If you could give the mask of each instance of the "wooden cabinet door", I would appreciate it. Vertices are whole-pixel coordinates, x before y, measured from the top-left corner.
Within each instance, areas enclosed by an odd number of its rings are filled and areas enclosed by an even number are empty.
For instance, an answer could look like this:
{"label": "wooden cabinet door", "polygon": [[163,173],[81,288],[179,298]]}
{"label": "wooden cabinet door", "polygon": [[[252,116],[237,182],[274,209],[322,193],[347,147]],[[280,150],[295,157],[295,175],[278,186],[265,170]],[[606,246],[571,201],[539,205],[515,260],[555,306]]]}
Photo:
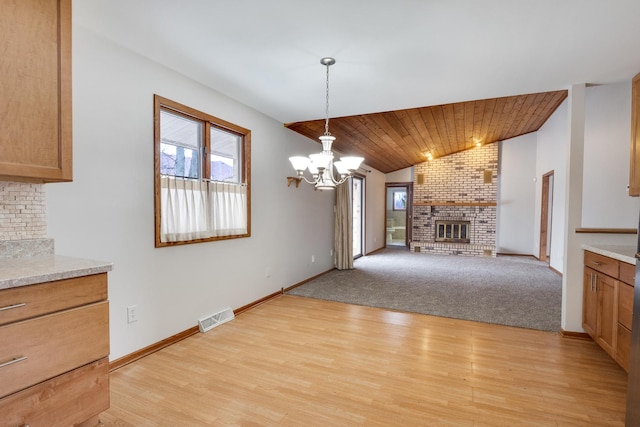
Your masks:
{"label": "wooden cabinet door", "polygon": [[618,322],[622,325],[631,331],[632,325],[633,309],[634,291],[634,287],[623,283],[619,283],[618,294]]}
{"label": "wooden cabinet door", "polygon": [[608,276],[598,273],[596,283],[598,304],[597,315],[597,330],[596,334],[598,343],[602,346],[603,349],[613,356],[615,353],[615,349],[617,334],[617,281]]}
{"label": "wooden cabinet door", "polygon": [[3,0],[0,16],[0,38],[2,42],[2,60],[0,64],[0,171],[0,179],[37,182],[70,181],[72,177],[71,62],[71,0]]}
{"label": "wooden cabinet door", "polygon": [[616,359],[621,366],[628,372],[629,368],[630,342],[631,344],[631,331],[622,325],[618,324],[617,334],[616,353]]}
{"label": "wooden cabinet door", "polygon": [[632,85],[632,102],[631,125],[630,163],[629,188],[629,196],[640,196],[640,115],[639,111],[640,107],[640,73],[633,78]]}
{"label": "wooden cabinet door", "polygon": [[589,268],[584,268],[584,274],[583,279],[584,283],[583,294],[583,329],[596,340],[597,334],[597,322],[598,300],[596,285],[597,272]]}

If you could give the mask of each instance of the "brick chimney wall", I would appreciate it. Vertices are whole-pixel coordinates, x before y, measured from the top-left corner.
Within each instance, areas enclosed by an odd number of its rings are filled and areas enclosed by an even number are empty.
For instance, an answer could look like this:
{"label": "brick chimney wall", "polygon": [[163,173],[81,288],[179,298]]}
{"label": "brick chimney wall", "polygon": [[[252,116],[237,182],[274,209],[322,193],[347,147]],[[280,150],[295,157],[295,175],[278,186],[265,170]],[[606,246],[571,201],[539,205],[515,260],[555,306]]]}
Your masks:
{"label": "brick chimney wall", "polygon": [[[479,256],[495,256],[496,237],[496,216],[498,153],[498,143],[493,143],[454,154],[417,165],[414,170],[413,229],[412,251],[442,254]],[[435,220],[469,221],[471,226],[470,243],[457,243],[435,242]],[[485,174],[490,175],[490,183],[485,183]]]}

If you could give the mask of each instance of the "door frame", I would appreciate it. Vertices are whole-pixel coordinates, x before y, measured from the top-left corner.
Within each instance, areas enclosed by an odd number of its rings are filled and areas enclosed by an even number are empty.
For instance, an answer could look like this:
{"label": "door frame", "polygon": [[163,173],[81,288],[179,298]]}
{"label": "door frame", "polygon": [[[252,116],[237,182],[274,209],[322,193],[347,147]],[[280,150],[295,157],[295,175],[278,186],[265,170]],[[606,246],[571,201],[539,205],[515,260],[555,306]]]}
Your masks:
{"label": "door frame", "polygon": [[553,208],[553,187],[551,187],[550,182],[554,175],[554,169],[542,175],[542,178],[541,211],[539,245],[539,260],[550,263],[546,253],[551,251],[551,244]]}
{"label": "door frame", "polygon": [[412,240],[412,229],[413,207],[413,182],[392,182],[388,183],[385,183],[385,198],[384,213],[383,234],[385,237],[385,242],[384,246],[386,247],[387,223],[387,202],[388,204],[387,196],[389,188],[405,188],[407,195],[407,202],[405,214],[405,246],[409,247]]}
{"label": "door frame", "polygon": [[[361,190],[361,214],[360,241],[361,249],[360,254],[352,256],[355,259],[364,256],[366,251],[366,235],[365,231],[366,227],[365,221],[366,215],[365,211],[366,207],[366,192],[365,188],[366,184],[366,178],[364,175],[356,173],[349,181],[351,198],[352,207],[352,216],[353,214],[353,179],[357,179],[361,180],[362,189]],[[355,233],[355,229],[352,229],[352,233]]]}

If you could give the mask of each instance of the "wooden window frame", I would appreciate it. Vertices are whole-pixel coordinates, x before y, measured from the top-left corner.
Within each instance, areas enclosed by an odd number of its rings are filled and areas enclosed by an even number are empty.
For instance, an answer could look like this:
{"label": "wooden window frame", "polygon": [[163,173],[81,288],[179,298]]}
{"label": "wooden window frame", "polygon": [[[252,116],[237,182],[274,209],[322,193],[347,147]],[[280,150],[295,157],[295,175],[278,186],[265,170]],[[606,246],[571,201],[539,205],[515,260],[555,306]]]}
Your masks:
{"label": "wooden window frame", "polygon": [[[251,134],[250,130],[158,95],[154,93],[154,208],[155,230],[155,248],[232,239],[250,237],[251,233]],[[247,186],[247,232],[242,234],[213,237],[174,242],[161,242],[161,200],[160,147],[161,143],[160,126],[160,113],[163,109],[203,123],[203,140],[206,154],[202,156],[202,174],[207,177],[211,175],[209,157],[211,126],[216,127],[242,136],[241,163],[242,161],[241,182]]]}

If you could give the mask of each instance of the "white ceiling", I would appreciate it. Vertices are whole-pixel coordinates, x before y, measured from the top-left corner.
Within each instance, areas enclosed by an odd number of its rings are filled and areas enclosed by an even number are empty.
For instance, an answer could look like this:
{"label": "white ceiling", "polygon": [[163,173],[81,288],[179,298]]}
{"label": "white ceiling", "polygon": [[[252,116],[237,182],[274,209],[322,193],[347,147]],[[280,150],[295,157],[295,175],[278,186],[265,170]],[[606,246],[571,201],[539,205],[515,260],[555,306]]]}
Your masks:
{"label": "white ceiling", "polygon": [[640,71],[640,0],[165,0],[83,0],[73,2],[74,23],[95,31],[126,47],[215,89],[284,123],[324,118],[325,67],[319,64],[320,57],[333,56],[337,62],[330,70],[331,117],[386,111],[562,89],[581,83],[600,84],[627,81]]}

